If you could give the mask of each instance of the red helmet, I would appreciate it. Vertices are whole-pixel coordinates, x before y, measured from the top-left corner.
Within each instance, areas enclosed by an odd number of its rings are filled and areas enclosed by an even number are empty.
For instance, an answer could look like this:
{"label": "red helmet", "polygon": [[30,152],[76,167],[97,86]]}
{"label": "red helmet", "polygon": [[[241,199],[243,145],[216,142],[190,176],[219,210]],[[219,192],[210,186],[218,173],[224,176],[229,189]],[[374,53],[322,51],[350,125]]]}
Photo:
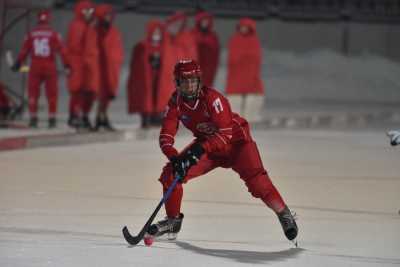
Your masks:
{"label": "red helmet", "polygon": [[48,10],[42,10],[38,12],[37,17],[39,23],[48,23],[50,19],[50,11]]}
{"label": "red helmet", "polygon": [[196,61],[191,59],[187,60],[181,60],[175,65],[174,72],[175,79],[178,80],[184,78],[201,78],[201,71],[200,67]]}

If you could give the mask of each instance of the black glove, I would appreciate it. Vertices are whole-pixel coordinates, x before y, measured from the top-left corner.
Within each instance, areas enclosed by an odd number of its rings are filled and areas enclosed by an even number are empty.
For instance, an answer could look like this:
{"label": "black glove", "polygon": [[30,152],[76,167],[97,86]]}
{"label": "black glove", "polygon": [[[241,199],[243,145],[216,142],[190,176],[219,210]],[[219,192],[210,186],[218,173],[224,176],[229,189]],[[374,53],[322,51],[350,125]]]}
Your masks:
{"label": "black glove", "polygon": [[18,72],[20,70],[21,64],[20,62],[16,61],[13,65],[12,67],[11,65],[11,70],[14,72]]}
{"label": "black glove", "polygon": [[180,182],[183,182],[186,175],[189,169],[199,161],[201,156],[205,153],[205,151],[202,146],[198,143],[194,143],[193,145],[186,150],[180,155],[176,157],[172,157],[171,162],[173,169],[175,175],[179,175],[180,179]]}

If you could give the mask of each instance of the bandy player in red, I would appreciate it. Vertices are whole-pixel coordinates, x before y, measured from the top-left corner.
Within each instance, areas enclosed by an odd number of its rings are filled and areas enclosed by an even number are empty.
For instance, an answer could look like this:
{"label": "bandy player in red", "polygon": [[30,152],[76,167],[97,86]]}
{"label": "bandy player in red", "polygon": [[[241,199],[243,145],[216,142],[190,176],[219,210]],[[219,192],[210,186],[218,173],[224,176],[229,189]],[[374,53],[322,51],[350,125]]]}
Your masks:
{"label": "bandy player in red", "polygon": [[38,12],[38,25],[28,33],[23,44],[22,48],[17,60],[12,68],[13,71],[18,71],[25,60],[30,54],[31,60],[28,82],[28,92],[30,119],[30,127],[36,128],[38,123],[37,111],[38,109],[38,101],[40,94],[40,85],[45,82],[46,95],[48,103],[49,123],[49,128],[56,128],[56,118],[58,94],[58,83],[56,63],[55,53],[59,52],[65,67],[68,68],[65,48],[62,43],[60,35],[49,26],[50,14],[48,10]]}
{"label": "bandy player in red", "polygon": [[[181,211],[181,203],[183,195],[183,184],[218,167],[229,168],[233,169],[245,183],[249,191],[255,198],[259,198],[276,213],[286,236],[290,240],[295,240],[298,230],[295,219],[276,188],[271,181],[266,170],[263,166],[257,146],[251,136],[248,122],[237,114],[231,111],[229,102],[222,94],[215,90],[201,84],[201,71],[199,65],[193,60],[179,61],[175,66],[174,73],[176,84],[176,90],[170,99],[165,113],[159,139],[161,150],[167,157],[169,161],[164,168],[159,180],[162,184],[164,193],[172,183],[176,175],[182,177],[165,204],[167,218],[149,227],[146,238],[158,237],[167,233],[168,239],[176,239],[176,234],[180,231],[184,215]],[[174,148],[174,138],[177,132],[179,123],[181,123],[193,133],[195,140],[180,153]]]}

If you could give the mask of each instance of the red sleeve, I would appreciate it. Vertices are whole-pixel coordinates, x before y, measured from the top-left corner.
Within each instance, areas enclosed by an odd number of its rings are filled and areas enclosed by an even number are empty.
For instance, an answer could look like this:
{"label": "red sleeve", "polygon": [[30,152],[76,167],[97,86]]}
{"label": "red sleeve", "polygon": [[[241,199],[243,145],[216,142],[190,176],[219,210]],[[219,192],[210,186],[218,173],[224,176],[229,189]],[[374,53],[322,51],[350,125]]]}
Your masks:
{"label": "red sleeve", "polygon": [[29,34],[25,37],[24,42],[22,48],[20,52],[17,60],[21,63],[25,61],[30,52],[32,48],[32,37],[31,39],[30,34]]}
{"label": "red sleeve", "polygon": [[177,132],[179,124],[178,115],[176,100],[176,94],[173,94],[169,101],[169,102],[165,111],[162,126],[160,133],[159,140],[159,144],[162,151],[166,156],[169,159],[174,156],[178,156],[178,151],[174,147],[175,136]]}
{"label": "red sleeve", "polygon": [[206,152],[211,152],[224,151],[228,146],[232,138],[232,115],[230,106],[228,100],[223,96],[219,94],[210,94],[206,100],[210,114],[212,123],[216,128],[214,134],[210,135],[207,139],[202,145]]}
{"label": "red sleeve", "polygon": [[82,46],[84,36],[85,28],[83,24],[79,24],[78,22],[72,22],[69,27],[69,29],[67,37],[67,41],[68,53],[77,54],[82,54],[83,52],[83,44]]}

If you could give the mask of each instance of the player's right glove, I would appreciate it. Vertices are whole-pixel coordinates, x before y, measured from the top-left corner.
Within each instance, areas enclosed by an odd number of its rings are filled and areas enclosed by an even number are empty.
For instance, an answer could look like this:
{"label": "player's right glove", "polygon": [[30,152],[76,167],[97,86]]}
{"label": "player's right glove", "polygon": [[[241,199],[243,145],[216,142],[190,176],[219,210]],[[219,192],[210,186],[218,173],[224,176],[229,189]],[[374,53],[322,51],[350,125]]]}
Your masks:
{"label": "player's right glove", "polygon": [[198,143],[194,143],[194,144],[182,153],[181,155],[174,157],[171,158],[171,163],[173,168],[174,174],[175,175],[179,175],[180,179],[180,182],[183,182],[185,177],[186,176],[189,169],[199,161],[201,156],[203,155],[205,151],[203,147]]}
{"label": "player's right glove", "polygon": [[11,66],[11,70],[14,72],[18,72],[19,71],[21,67],[21,63],[18,61],[17,61]]}

